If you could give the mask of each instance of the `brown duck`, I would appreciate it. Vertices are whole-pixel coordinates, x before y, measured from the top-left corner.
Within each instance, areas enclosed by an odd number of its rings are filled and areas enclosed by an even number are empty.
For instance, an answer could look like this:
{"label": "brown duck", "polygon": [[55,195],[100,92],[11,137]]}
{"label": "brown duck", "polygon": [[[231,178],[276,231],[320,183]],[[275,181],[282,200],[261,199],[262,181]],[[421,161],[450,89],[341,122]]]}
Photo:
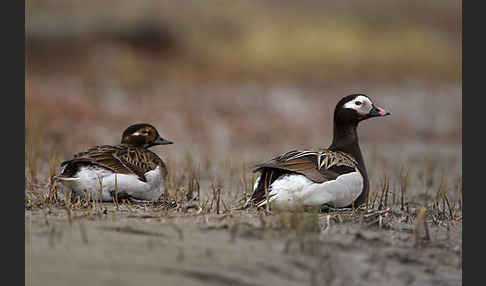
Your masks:
{"label": "brown duck", "polygon": [[75,195],[86,195],[96,199],[101,195],[102,201],[112,201],[116,195],[119,199],[124,198],[146,201],[155,201],[159,199],[164,190],[164,180],[167,174],[167,169],[162,159],[153,152],[148,149],[153,146],[171,144],[172,142],[162,138],[152,125],[144,123],[130,125],[122,134],[121,144],[115,145],[103,145],[92,147],[85,151],[75,154],[72,159],[65,161],[61,163],[61,173],[54,178]]}

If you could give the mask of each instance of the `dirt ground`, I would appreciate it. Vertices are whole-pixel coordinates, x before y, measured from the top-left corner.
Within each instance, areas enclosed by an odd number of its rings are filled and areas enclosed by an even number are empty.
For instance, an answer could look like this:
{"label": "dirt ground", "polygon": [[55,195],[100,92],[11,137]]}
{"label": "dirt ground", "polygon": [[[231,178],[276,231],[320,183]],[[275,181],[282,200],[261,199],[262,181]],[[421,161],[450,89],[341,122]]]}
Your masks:
{"label": "dirt ground", "polygon": [[341,224],[335,215],[323,214],[318,215],[320,232],[300,233],[287,229],[276,229],[272,227],[272,216],[258,215],[255,210],[231,212],[219,215],[214,214],[176,213],[140,207],[130,210],[115,211],[113,204],[103,204],[104,213],[94,216],[84,216],[83,211],[74,211],[71,225],[64,210],[57,209],[26,211],[26,273],[26,285],[201,285],[462,285],[461,222],[451,222],[444,226],[429,226],[430,240],[417,245],[415,237],[413,224],[398,221],[403,216],[396,208],[384,214],[381,227],[367,219],[365,223],[359,223],[357,216]]}

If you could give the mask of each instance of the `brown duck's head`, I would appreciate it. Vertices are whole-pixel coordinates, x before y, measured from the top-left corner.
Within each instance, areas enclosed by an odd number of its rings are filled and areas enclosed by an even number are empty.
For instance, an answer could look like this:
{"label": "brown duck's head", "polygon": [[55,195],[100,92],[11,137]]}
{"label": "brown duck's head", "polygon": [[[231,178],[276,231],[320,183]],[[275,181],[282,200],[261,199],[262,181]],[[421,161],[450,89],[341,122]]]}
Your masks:
{"label": "brown duck's head", "polygon": [[392,114],[383,109],[374,105],[372,101],[367,95],[363,94],[352,94],[342,98],[337,104],[334,113],[334,119],[335,123],[341,125],[352,124],[356,124],[360,121],[375,117],[381,117],[386,116]]}
{"label": "brown duck's head", "polygon": [[147,148],[157,145],[163,145],[172,144],[174,143],[161,137],[155,127],[149,124],[145,123],[138,123],[140,124],[135,124],[128,127],[123,133],[121,143],[124,144],[140,147]]}

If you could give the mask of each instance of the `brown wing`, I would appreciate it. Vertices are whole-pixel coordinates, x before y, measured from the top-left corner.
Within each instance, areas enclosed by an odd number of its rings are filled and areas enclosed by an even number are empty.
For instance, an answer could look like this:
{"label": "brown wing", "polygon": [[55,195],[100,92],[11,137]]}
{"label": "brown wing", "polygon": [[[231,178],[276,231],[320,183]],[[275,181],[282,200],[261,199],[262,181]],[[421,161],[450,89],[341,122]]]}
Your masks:
{"label": "brown wing", "polygon": [[272,183],[280,177],[290,173],[297,173],[305,176],[310,180],[317,183],[321,183],[335,179],[339,176],[346,173],[352,172],[357,170],[357,162],[348,154],[341,152],[336,152],[325,149],[311,150],[304,151],[294,150],[280,155],[264,163],[256,165],[254,172],[261,172],[260,181],[256,187],[250,199],[246,204],[248,206],[250,201],[257,205],[266,199],[265,189],[269,187]]}
{"label": "brown wing", "polygon": [[75,154],[73,159],[65,161],[60,166],[66,166],[63,171],[63,176],[72,175],[76,172],[79,166],[88,165],[95,165],[103,167],[120,174],[136,174],[142,181],[146,181],[144,174],[149,171],[155,169],[158,165],[163,166],[165,171],[165,167],[162,161],[157,155],[150,151],[142,148],[129,147],[125,145],[117,145],[115,146],[105,145],[93,147],[86,151]]}
{"label": "brown wing", "polygon": [[335,179],[342,174],[353,170],[357,167],[357,163],[353,158],[346,154],[341,152],[335,152],[324,149],[314,151],[312,150],[301,151],[297,150],[293,150],[278,156],[269,161],[256,165],[255,171],[258,171],[264,168],[274,168],[302,174],[314,182],[319,183]]}
{"label": "brown wing", "polygon": [[154,153],[149,150],[141,148],[128,148],[116,153],[115,152],[114,157],[124,165],[128,169],[132,172],[136,174],[143,180],[145,180],[144,174],[149,171],[154,170],[157,166],[161,166],[162,176],[166,176],[165,175],[166,170],[165,165],[161,159]]}

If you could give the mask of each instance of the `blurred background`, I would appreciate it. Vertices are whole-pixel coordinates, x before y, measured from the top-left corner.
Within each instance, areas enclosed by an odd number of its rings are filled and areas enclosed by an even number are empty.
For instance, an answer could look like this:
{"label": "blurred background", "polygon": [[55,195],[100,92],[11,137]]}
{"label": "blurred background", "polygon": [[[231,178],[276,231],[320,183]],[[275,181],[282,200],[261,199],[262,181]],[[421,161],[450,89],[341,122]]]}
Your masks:
{"label": "blurred background", "polygon": [[47,171],[49,160],[60,161],[91,145],[118,143],[124,129],[131,124],[144,121],[153,124],[164,138],[174,141],[174,145],[152,148],[165,159],[182,162],[190,154],[197,161],[230,160],[235,164],[254,163],[295,148],[328,147],[332,138],[332,114],[336,102],[345,95],[358,92],[368,94],[377,105],[391,112],[392,116],[363,122],[358,130],[365,158],[380,156],[396,157],[398,162],[414,156],[419,158],[440,152],[437,156],[448,156],[455,162],[461,162],[461,113],[462,105],[461,76],[461,1],[446,0],[294,1],[146,1],[94,1],[26,0],[26,58],[25,77],[26,169],[39,168]]}

